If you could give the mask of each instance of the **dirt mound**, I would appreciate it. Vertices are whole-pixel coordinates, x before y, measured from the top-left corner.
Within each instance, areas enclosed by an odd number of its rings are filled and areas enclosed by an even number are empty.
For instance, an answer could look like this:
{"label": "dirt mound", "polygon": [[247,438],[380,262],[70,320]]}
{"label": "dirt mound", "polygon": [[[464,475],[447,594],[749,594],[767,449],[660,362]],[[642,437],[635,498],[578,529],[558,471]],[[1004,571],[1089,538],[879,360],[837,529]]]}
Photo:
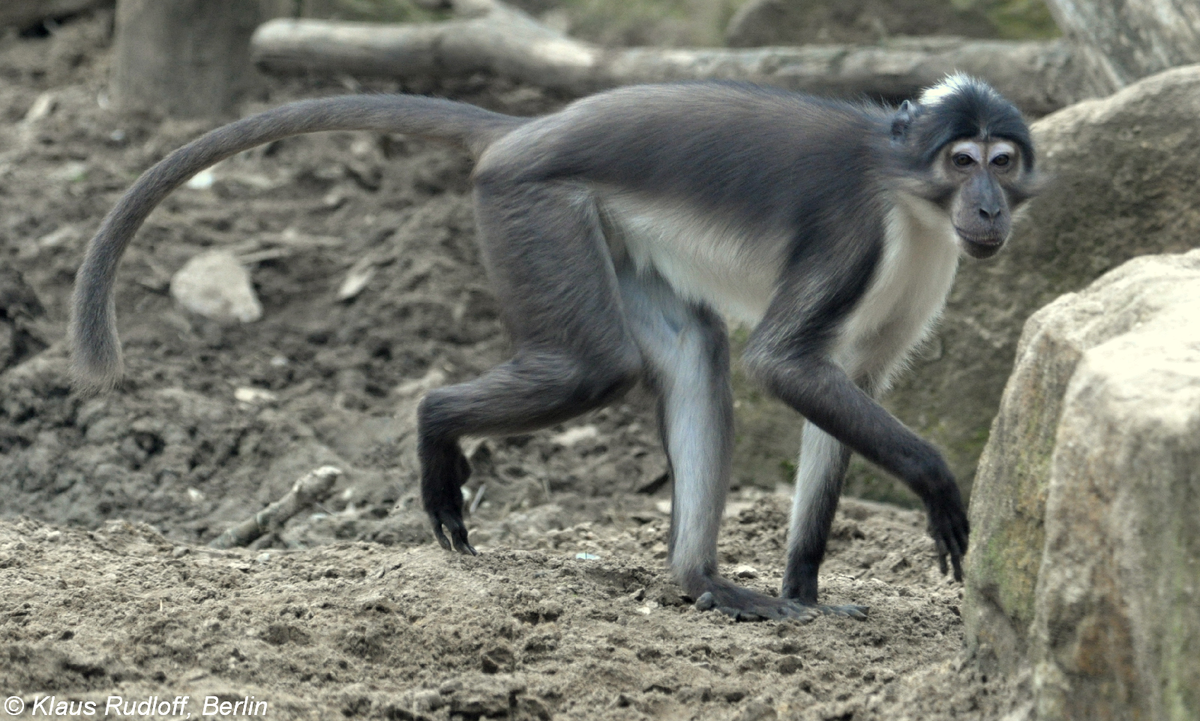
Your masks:
{"label": "dirt mound", "polygon": [[[851,501],[841,510],[822,580],[829,600],[871,605],[869,622],[822,618],[811,624],[740,624],[692,608],[663,570],[669,492],[649,401],[642,395],[545,433],[473,444],[473,537],[482,556],[454,557],[433,546],[415,492],[413,410],[424,388],[473,376],[505,357],[506,343],[478,261],[468,191],[469,159],[457,151],[397,136],[334,134],[288,139],[233,158],[214,169],[211,181],[179,190],[151,217],[122,263],[117,302],[128,371],[119,391],[89,400],[70,393],[62,339],[72,278],[87,239],[121,192],[152,162],[208,127],[204,124],[121,117],[106,108],[107,21],[102,16],[65,25],[50,37],[0,39],[0,389],[0,689],[34,713],[63,702],[64,713],[100,715],[113,695],[130,704],[188,696],[187,712],[204,714],[204,696],[217,696],[215,714],[255,715],[265,701],[270,717],[511,718],[938,718],[999,716],[1015,693],[961,670],[960,588],[938,577],[920,513]],[[214,247],[231,250],[250,266],[265,317],[252,325],[224,326],[187,315],[167,295],[169,276],[193,255]],[[733,495],[719,554],[727,571],[760,590],[779,589],[787,500],[772,490],[745,488]],[[345,471],[328,502],[244,551],[214,552],[200,545],[285,493],[296,479],[323,464]],[[518,114],[540,112],[553,104],[538,91],[481,79],[439,92]],[[271,81],[253,110],[296,98],[346,91],[336,82]],[[362,288],[351,299],[337,299],[348,276]]]}
{"label": "dirt mound", "polygon": [[[148,525],[112,520],[96,531],[56,527],[29,519],[0,523],[0,558],[7,611],[0,627],[0,689],[32,706],[45,696],[104,709],[114,695],[129,703],[188,696],[194,713],[209,696],[231,704],[251,697],[276,718],[583,718],[895,719],[900,708],[920,718],[982,717],[997,712],[1004,695],[953,661],[961,638],[959,588],[931,571],[919,513],[848,500],[835,530],[831,560],[823,577],[827,595],[872,606],[869,622],[824,617],[812,623],[738,624],[719,614],[696,612],[662,571],[667,516],[653,511],[575,523],[583,515],[544,505],[524,516],[556,517],[547,531],[538,520],[511,513],[504,524],[519,529],[515,543],[482,543],[477,559],[448,554],[429,544],[404,547],[361,542],[337,543],[302,551],[218,551],[171,543]],[[742,582],[762,590],[778,588],[786,499],[766,494],[729,519],[720,550]]]}

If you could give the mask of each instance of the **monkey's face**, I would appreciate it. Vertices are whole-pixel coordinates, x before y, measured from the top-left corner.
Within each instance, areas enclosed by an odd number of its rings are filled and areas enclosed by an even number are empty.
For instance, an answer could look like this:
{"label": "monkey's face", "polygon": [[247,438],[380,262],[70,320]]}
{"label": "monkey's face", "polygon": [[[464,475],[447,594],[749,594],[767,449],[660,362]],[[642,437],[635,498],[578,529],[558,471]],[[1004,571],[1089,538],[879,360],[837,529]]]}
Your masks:
{"label": "monkey's face", "polygon": [[987,258],[996,254],[1008,239],[1012,229],[1012,212],[1024,196],[1018,190],[1024,178],[1024,165],[1017,144],[1001,139],[986,140],[960,140],[948,144],[941,154],[939,172],[955,189],[951,198],[949,211],[960,245],[966,253],[976,258]]}

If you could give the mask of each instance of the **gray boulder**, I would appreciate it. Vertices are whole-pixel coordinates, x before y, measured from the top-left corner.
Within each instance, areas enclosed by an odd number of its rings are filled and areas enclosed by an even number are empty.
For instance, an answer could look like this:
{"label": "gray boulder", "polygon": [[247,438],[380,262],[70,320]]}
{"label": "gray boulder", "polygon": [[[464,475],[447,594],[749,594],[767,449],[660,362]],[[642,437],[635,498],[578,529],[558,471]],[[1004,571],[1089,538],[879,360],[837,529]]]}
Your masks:
{"label": "gray boulder", "polygon": [[1031,317],[1020,342],[1016,367],[1009,381],[984,454],[971,501],[972,545],[967,561],[964,612],[967,643],[986,670],[1013,671],[1030,668],[1038,719],[1200,719],[1200,452],[1200,250],[1181,255],[1138,258],[1109,273],[1082,292],[1064,295]]}

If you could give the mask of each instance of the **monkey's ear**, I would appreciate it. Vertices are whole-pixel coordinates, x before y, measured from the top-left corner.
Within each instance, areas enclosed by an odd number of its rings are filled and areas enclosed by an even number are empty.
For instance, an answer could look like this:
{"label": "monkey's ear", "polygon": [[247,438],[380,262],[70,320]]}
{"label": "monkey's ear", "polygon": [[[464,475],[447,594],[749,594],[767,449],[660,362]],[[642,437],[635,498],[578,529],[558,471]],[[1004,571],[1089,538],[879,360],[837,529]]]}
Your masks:
{"label": "monkey's ear", "polygon": [[901,104],[892,120],[891,131],[892,140],[899,143],[904,141],[912,122],[918,111],[918,107],[906,99]]}

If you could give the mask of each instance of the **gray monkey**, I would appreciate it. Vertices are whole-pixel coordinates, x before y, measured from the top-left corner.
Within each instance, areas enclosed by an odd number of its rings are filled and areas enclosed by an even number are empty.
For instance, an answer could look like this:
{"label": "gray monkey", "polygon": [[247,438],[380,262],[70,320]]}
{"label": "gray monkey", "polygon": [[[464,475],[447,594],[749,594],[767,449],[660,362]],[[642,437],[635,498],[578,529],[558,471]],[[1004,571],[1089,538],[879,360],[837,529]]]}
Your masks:
{"label": "gray monkey", "polygon": [[[1027,126],[1016,108],[983,82],[955,74],[898,108],[823,99],[745,84],[706,82],[626,87],[587,97],[543,118],[511,117],[453,101],[405,95],[357,95],[297,102],[225,125],[174,152],[141,176],[103,221],[78,274],[70,332],[77,385],[91,391],[111,387],[123,372],[113,299],[116,270],[125,248],[152,208],[194,173],[240,151],[287,136],[329,130],[398,132],[455,141],[475,156],[474,200],[483,261],[515,346],[514,357],[471,381],[434,390],[421,401],[418,417],[422,499],[441,546],[472,554],[459,491],[471,471],[457,441],[464,435],[524,433],[612,403],[641,378],[655,391],[673,481],[669,568],[701,609],[716,608],[736,618],[812,618],[818,611],[865,618],[864,606],[818,604],[818,574],[851,449],[897,476],[924,501],[943,574],[949,561],[958,580],[970,532],[959,489],[941,454],[882,408],[875,400],[939,316],[962,254],[984,259],[997,253],[1011,234],[1012,214],[1037,188],[1034,151]],[[738,587],[717,573],[717,539],[729,481],[733,419],[726,317],[753,326],[744,361],[754,379],[805,417],[782,593],[777,598]]]}

